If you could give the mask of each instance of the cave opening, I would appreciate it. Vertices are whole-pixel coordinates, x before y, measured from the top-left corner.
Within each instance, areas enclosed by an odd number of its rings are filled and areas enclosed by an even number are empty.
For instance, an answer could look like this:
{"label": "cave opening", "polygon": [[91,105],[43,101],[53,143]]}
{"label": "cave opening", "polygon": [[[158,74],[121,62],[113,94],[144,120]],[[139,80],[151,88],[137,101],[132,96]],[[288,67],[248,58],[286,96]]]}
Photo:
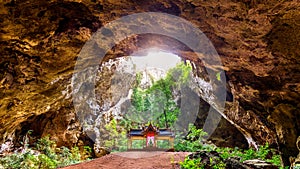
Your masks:
{"label": "cave opening", "polygon": [[[164,77],[169,68],[180,63],[184,65],[190,65],[191,71],[189,75],[188,85],[182,86],[176,92],[172,91],[175,96],[173,99],[175,103],[180,109],[182,115],[178,116],[180,123],[176,124],[182,133],[188,134],[188,123],[195,124],[197,128],[201,128],[208,133],[208,137],[214,135],[219,146],[228,145],[242,147],[247,147],[247,142],[239,130],[222,117],[222,112],[226,98],[226,80],[223,68],[218,59],[218,55],[211,43],[207,42],[205,37],[201,36],[202,40],[200,45],[195,50],[191,48],[191,44],[187,45],[179,39],[165,35],[152,33],[147,33],[129,36],[119,41],[108,49],[98,38],[104,36],[100,30],[99,35],[84,46],[79,55],[76,65],[72,81],[74,106],[77,117],[85,133],[91,133],[96,145],[103,146],[103,141],[113,140],[109,133],[115,133],[111,131],[106,131],[108,125],[116,125],[114,120],[119,121],[127,114],[134,115],[131,110],[133,105],[132,98],[136,81],[137,74],[141,73],[144,86],[138,89],[140,93],[147,92],[148,88],[157,80]],[[154,119],[160,116],[157,115],[153,116],[153,112],[148,110],[143,112],[145,117],[139,117],[137,121],[134,125],[140,125],[145,124],[150,121],[144,120],[150,117]],[[165,96],[161,90],[155,90],[155,94],[153,98]],[[216,134],[215,130],[226,130],[229,132],[218,132]],[[162,109],[164,102],[160,102],[159,109]],[[173,80],[179,80],[179,77],[173,77]],[[232,135],[238,135],[238,137],[232,137]],[[122,133],[121,130],[116,133]],[[112,126],[109,128],[117,128]]]}
{"label": "cave opening", "polygon": [[[179,105],[186,114],[180,117],[184,119],[181,125],[186,133],[187,123],[192,122],[199,128],[203,128],[206,122],[211,106],[207,101],[209,97],[209,93],[205,93],[205,89],[209,89],[213,90],[215,87],[208,82],[213,81],[218,81],[217,78],[212,79],[207,70],[211,71],[213,68],[206,67],[202,60],[197,57],[196,53],[177,40],[165,36],[150,34],[146,34],[126,39],[115,46],[106,54],[101,63],[97,63],[97,69],[95,77],[95,98],[90,100],[87,96],[92,95],[89,87],[91,84],[82,79],[81,91],[85,85],[85,94],[86,100],[81,100],[81,103],[76,105],[82,110],[76,114],[82,126],[83,130],[90,139],[97,144],[102,144],[101,140],[108,140],[110,136],[104,133],[105,125],[109,124],[113,118],[119,119],[128,112],[128,108],[132,105],[131,100],[132,88],[137,72],[142,72],[145,78],[143,84],[145,89],[150,86],[151,78],[158,79],[165,77],[167,71],[171,69],[181,62],[186,64],[190,63],[192,68],[191,77],[192,82],[191,86],[181,89],[182,95],[176,99],[176,104]],[[221,146],[236,146],[246,148],[247,143],[240,132],[228,122],[223,117],[215,132],[212,132],[215,128],[210,129],[213,142]],[[34,129],[33,124],[22,124],[22,130]],[[208,120],[209,123],[214,123],[214,120]],[[46,118],[46,121],[51,121],[51,118]],[[232,137],[234,132],[237,137]],[[89,113],[90,109],[94,111]],[[44,133],[41,130],[39,134]]]}
{"label": "cave opening", "polygon": [[[112,110],[121,98],[126,98],[128,93],[123,93],[117,89],[125,88],[128,92],[131,84],[123,82],[134,77],[129,74],[116,72],[122,68],[115,60],[127,58],[137,51],[151,47],[155,47],[164,51],[173,53],[180,57],[182,61],[188,60],[192,63],[194,74],[202,84],[211,80],[216,85],[226,80],[226,110],[220,123],[215,131],[221,136],[217,142],[222,141],[231,146],[238,142],[247,144],[245,140],[237,139],[238,131],[228,128],[234,125],[247,137],[252,137],[252,143],[259,145],[267,141],[272,143],[281,152],[285,164],[289,164],[289,157],[297,155],[298,151],[295,145],[295,141],[299,134],[299,77],[299,65],[297,43],[299,39],[296,35],[299,15],[297,9],[299,3],[288,1],[283,3],[274,1],[266,3],[260,2],[248,8],[249,4],[232,1],[218,2],[217,7],[215,2],[175,2],[175,8],[172,2],[139,2],[129,1],[125,3],[112,1],[107,2],[85,1],[81,3],[75,2],[50,1],[49,3],[32,1],[17,3],[13,0],[1,7],[3,15],[3,40],[1,49],[3,54],[1,62],[1,98],[2,121],[1,126],[1,143],[8,139],[21,137],[26,134],[29,129],[34,130],[37,137],[47,134],[53,135],[61,145],[78,144],[77,133],[83,133],[81,128],[89,125],[97,119],[98,115]],[[204,34],[209,37],[219,53],[224,65],[214,65],[206,56],[211,54],[204,49],[211,46]],[[97,73],[94,79],[92,73],[80,73],[81,69],[73,70],[76,63],[80,63],[80,58],[87,67],[96,65],[99,71],[90,70]],[[201,128],[204,124],[207,115],[197,114],[196,125]],[[104,38],[93,39],[90,44],[87,40],[102,27],[106,28],[99,32]],[[199,108],[206,112],[213,106],[204,96],[203,102],[204,106]],[[85,56],[78,53],[86,42],[90,45]],[[108,48],[107,55],[100,59],[95,59],[101,51],[105,53]],[[120,105],[121,109],[127,110],[128,98]],[[91,128],[92,133],[87,135],[94,141],[97,135]],[[199,50],[191,50],[189,45],[200,45]],[[76,118],[86,117],[83,122],[78,122]],[[174,14],[172,18],[159,12]],[[121,39],[126,35],[131,36],[126,40]],[[108,66],[98,67],[102,63]],[[123,20],[121,25],[115,23]],[[73,97],[75,106],[71,105]],[[82,71],[87,68],[83,64]],[[206,76],[209,72],[213,76]],[[107,103],[106,98],[112,100]],[[188,42],[183,44],[180,40]],[[152,11],[151,15],[146,11]],[[146,12],[143,16],[139,14]]]}
{"label": "cave opening", "polygon": [[[97,80],[96,91],[96,99],[99,104],[106,104],[106,108],[101,108],[102,118],[97,118],[96,123],[101,124],[96,128],[113,128],[114,123],[124,123],[119,125],[120,133],[129,129],[126,123],[130,122],[130,127],[139,127],[152,123],[161,128],[170,128],[176,122],[177,128],[179,127],[184,132],[188,132],[188,124],[194,124],[199,113],[198,109],[202,109],[200,113],[205,110],[207,114],[210,106],[202,99],[202,106],[197,106],[200,104],[199,87],[194,72],[196,67],[194,63],[168,51],[155,48],[149,48],[134,52],[128,56],[108,60],[101,65]],[[172,83],[168,78],[172,71],[172,81],[175,81],[181,78],[182,68],[190,68],[188,74],[187,81],[184,85],[168,89],[164,88],[168,83]],[[106,140],[114,140],[110,130],[99,130],[99,142],[106,144],[112,144]],[[168,119],[179,110],[181,115],[176,115],[180,120],[176,120],[171,123],[172,119]],[[106,86],[107,92],[104,94],[101,86]],[[105,77],[107,74],[110,79],[99,77]],[[138,104],[142,104],[142,109]],[[136,84],[139,77],[140,81]],[[174,105],[171,109],[170,104]],[[205,84],[203,80],[201,84]],[[207,81],[206,85],[210,85]],[[170,92],[169,96],[166,92]],[[121,120],[126,119],[126,122]],[[108,92],[109,97],[106,96]]]}
{"label": "cave opening", "polygon": [[[185,64],[189,63],[191,67],[191,81],[189,86],[184,87],[177,93],[182,95],[174,99],[176,103],[184,113],[179,118],[183,119],[182,124],[178,124],[184,132],[188,132],[187,129],[188,123],[192,123],[199,128],[207,127],[208,133],[212,136],[211,140],[221,146],[235,146],[244,148],[248,147],[247,142],[241,133],[233,126],[229,122],[222,118],[220,124],[216,124],[221,117],[215,112],[216,120],[211,117],[207,120],[211,106],[207,101],[209,98],[209,93],[205,93],[205,90],[213,90],[214,86],[209,83],[217,79],[211,79],[207,72],[208,67],[205,67],[203,62],[199,59],[195,59],[196,54],[178,41],[168,37],[147,34],[142,36],[135,37],[135,40],[128,39],[113,48],[105,57],[102,62],[97,73],[95,89],[96,98],[96,102],[99,106],[101,117],[88,117],[91,119],[98,120],[96,127],[100,129],[96,138],[96,143],[102,144],[104,140],[111,140],[107,131],[102,130],[105,126],[110,126],[113,119],[121,120],[125,115],[130,114],[130,106],[132,106],[132,99],[133,87],[138,73],[142,73],[141,84],[141,88],[146,89],[152,85],[155,81],[165,77],[167,72],[181,62]],[[150,122],[144,119],[134,119],[137,121],[133,124],[141,126]],[[216,127],[208,127],[207,123],[218,126],[216,132],[214,132]],[[94,127],[87,127],[87,133],[91,129],[95,130]],[[130,46],[130,42],[136,42],[134,47]],[[232,133],[236,133],[236,137],[232,137]],[[174,49],[173,45],[178,47],[178,49]],[[115,51],[118,55],[112,55]],[[226,128],[227,132],[222,132]]]}

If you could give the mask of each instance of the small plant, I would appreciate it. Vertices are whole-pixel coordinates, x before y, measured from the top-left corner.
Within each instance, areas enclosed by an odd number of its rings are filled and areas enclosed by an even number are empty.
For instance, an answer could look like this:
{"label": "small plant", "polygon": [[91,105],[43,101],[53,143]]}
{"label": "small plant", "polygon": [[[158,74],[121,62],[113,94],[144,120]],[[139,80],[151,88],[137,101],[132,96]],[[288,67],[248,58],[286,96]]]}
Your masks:
{"label": "small plant", "polygon": [[171,155],[170,157],[170,161],[173,169],[175,167],[174,164],[175,166],[174,155]]}
{"label": "small plant", "polygon": [[217,148],[216,151],[220,153],[220,155],[223,159],[227,159],[230,157],[239,157],[241,162],[246,161],[244,160],[258,159],[265,160],[263,161],[269,162],[279,167],[281,167],[281,159],[279,154],[275,154],[277,153],[272,149],[269,148],[269,144],[267,143],[264,145],[260,146],[258,150],[255,150],[251,148],[246,150],[242,150],[238,148],[233,148],[235,149],[229,148]]}
{"label": "small plant", "polygon": [[125,151],[127,148],[127,144],[126,131],[124,128],[120,127],[120,122],[113,118],[109,123],[105,125],[103,131],[102,129],[103,135],[107,136],[103,138],[104,140],[104,147],[108,148],[109,150],[114,152],[117,151]]}
{"label": "small plant", "polygon": [[270,149],[268,143],[262,146],[260,146],[258,150],[251,149],[244,150],[237,148],[229,148],[227,147],[223,148],[208,144],[204,143],[206,134],[202,129],[197,129],[195,126],[191,125],[189,127],[189,134],[187,135],[185,140],[180,140],[180,142],[175,145],[175,150],[180,151],[198,152],[208,153],[215,153],[219,154],[215,157],[210,157],[207,159],[202,159],[202,156],[194,156],[193,158],[187,157],[184,161],[180,163],[181,167],[186,168],[205,168],[222,169],[226,167],[225,162],[227,158],[234,157],[238,157],[241,163],[246,160],[256,159],[260,159],[273,164],[277,166],[281,169],[283,169],[281,166],[281,160],[280,155],[276,153],[273,149]]}
{"label": "small plant", "polygon": [[202,164],[201,163],[201,158],[196,159],[184,158],[186,159],[182,162],[180,162],[181,167],[184,169],[204,169],[204,165]]}
{"label": "small plant", "polygon": [[221,158],[216,158],[210,157],[209,160],[209,166],[213,169],[225,169],[226,164],[223,162]]}
{"label": "small plant", "polygon": [[183,140],[179,140],[179,142],[174,146],[176,151],[183,151],[194,152],[200,150],[209,149],[207,150],[212,150],[214,149],[212,145],[206,144],[204,144],[204,137],[208,134],[201,129],[197,129],[193,124],[190,124],[189,127],[189,132],[185,139]]}
{"label": "small plant", "polygon": [[221,72],[217,72],[219,73],[216,73],[216,77],[218,81],[221,81]]}
{"label": "small plant", "polygon": [[56,159],[56,145],[54,141],[50,140],[49,136],[45,136],[47,137],[44,137],[38,140],[36,144],[36,149],[47,156],[52,159]]}
{"label": "small plant", "polygon": [[78,147],[74,147],[70,149],[66,147],[57,148],[55,142],[49,139],[49,135],[38,140],[35,148],[28,148],[28,135],[26,135],[22,142],[23,150],[19,152],[15,152],[14,154],[10,154],[0,158],[0,167],[12,169],[37,169],[41,168],[48,169],[54,169],[58,167],[63,167],[72,164],[78,163],[82,161],[87,159],[86,157],[90,156],[91,148],[84,146],[84,154],[90,154],[83,158],[80,151]]}
{"label": "small plant", "polygon": [[92,148],[88,146],[84,146],[83,149],[83,153],[82,151],[81,155],[82,153],[81,160],[89,160],[92,156]]}

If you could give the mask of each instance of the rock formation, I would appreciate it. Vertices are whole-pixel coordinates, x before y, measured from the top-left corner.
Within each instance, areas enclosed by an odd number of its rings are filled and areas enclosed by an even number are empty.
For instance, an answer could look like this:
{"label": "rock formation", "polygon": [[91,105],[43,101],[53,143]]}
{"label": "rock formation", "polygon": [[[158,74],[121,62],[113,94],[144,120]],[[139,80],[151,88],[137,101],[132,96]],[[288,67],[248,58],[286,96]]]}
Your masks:
{"label": "rock formation", "polygon": [[[289,156],[297,156],[297,150],[295,144],[297,138],[300,134],[300,73],[300,27],[300,3],[296,0],[287,1],[235,0],[216,1],[168,0],[139,1],[131,0],[43,0],[39,1],[31,0],[3,0],[0,5],[0,49],[1,53],[0,60],[0,138],[2,142],[13,138],[17,144],[19,138],[31,129],[37,137],[44,136],[48,134],[61,145],[71,146],[82,141],[92,143],[82,132],[81,126],[76,118],[72,102],[71,79],[78,54],[83,46],[98,29],[116,19],[129,14],[140,12],[162,12],[181,17],[194,24],[209,38],[215,47],[223,63],[227,82],[227,97],[226,108],[220,127],[215,133],[215,140],[224,145],[255,146],[268,142],[282,153],[283,161],[287,165]],[[103,62],[118,57],[127,56],[140,48],[153,45],[170,50],[183,58],[193,61],[200,68],[202,63],[185,46],[170,38],[156,35],[146,34],[133,37],[121,42],[110,50]],[[104,81],[100,86],[104,89],[110,89],[110,77],[109,72],[103,75]]]}

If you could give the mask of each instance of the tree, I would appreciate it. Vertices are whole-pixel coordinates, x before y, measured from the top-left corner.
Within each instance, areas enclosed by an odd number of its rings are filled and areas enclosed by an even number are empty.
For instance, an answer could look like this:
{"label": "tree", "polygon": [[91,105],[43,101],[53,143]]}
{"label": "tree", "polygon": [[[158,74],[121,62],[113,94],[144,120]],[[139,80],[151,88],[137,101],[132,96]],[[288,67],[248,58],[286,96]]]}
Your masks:
{"label": "tree", "polygon": [[153,82],[151,86],[145,89],[141,88],[142,73],[137,73],[135,85],[133,89],[133,93],[131,98],[132,106],[129,111],[126,115],[125,120],[129,120],[142,123],[146,123],[150,121],[154,123],[160,127],[172,127],[175,123],[180,112],[180,108],[175,101],[175,95],[178,91],[183,85],[187,85],[191,75],[192,68],[190,63],[181,62],[166,73],[166,77]]}

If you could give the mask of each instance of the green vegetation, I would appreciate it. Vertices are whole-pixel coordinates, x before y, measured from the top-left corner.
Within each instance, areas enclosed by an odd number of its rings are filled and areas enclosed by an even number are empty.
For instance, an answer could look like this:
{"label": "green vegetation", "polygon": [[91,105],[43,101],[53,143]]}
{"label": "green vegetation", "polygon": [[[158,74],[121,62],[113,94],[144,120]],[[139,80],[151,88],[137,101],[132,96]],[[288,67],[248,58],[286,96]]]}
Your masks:
{"label": "green vegetation", "polygon": [[180,163],[181,167],[185,169],[204,169],[208,168],[213,169],[225,169],[226,165],[225,163],[218,158],[214,158],[210,157],[208,162],[207,163],[203,163],[201,158],[191,159],[188,156],[184,161]]}
{"label": "green vegetation", "polygon": [[110,151],[125,151],[127,147],[127,143],[126,130],[119,125],[121,124],[118,124],[117,120],[113,119],[106,125],[105,126],[105,130],[106,136],[104,140],[104,146],[110,148]]}
{"label": "green vegetation", "polygon": [[216,75],[217,80],[220,81],[221,81],[221,72],[218,72]]}
{"label": "green vegetation", "polygon": [[136,76],[136,80],[135,85],[133,88],[133,93],[131,99],[132,105],[129,109],[129,112],[125,115],[124,120],[128,122],[125,123],[130,123],[130,127],[136,127],[134,122],[140,122],[147,123],[150,121],[158,127],[163,128],[168,127],[172,128],[175,123],[180,112],[179,108],[175,101],[174,93],[182,86],[187,84],[190,77],[192,68],[188,61],[188,63],[181,62],[175,67],[171,69],[167,72],[166,76],[167,77],[154,81],[152,77],[152,85],[146,88],[141,87],[141,83],[142,77],[140,72]]}
{"label": "green vegetation", "polygon": [[[182,162],[180,164],[183,168],[192,169],[212,168],[221,169],[225,168],[225,161],[230,158],[234,157],[238,158],[241,163],[246,160],[257,159],[263,160],[271,163],[281,168],[281,162],[280,155],[270,148],[267,142],[264,146],[260,146],[258,150],[251,149],[244,150],[237,148],[223,148],[208,144],[205,144],[205,140],[203,137],[207,135],[202,129],[198,129],[194,126],[190,124],[189,131],[190,131],[186,138],[179,143],[175,145],[175,151],[179,151],[200,152],[200,156],[196,158],[192,158],[188,157]],[[202,154],[204,157],[207,152],[208,154],[213,153],[218,155],[211,157],[206,157],[210,160],[205,160],[201,158],[201,152],[203,152]]]}
{"label": "green vegetation", "polygon": [[[135,83],[133,87],[133,92],[131,98],[132,105],[126,113],[122,120],[111,119],[111,122],[105,126],[107,132],[109,136],[105,137],[105,147],[109,147],[114,151],[121,151],[126,150],[126,132],[131,128],[139,128],[141,123],[145,124],[150,122],[156,126],[163,128],[167,127],[175,130],[175,125],[178,117],[181,113],[179,107],[175,101],[176,95],[180,88],[188,84],[192,69],[191,64],[182,62],[175,67],[169,70],[164,78],[154,81],[153,77],[150,86],[141,85],[142,77],[142,73],[137,73]],[[213,168],[220,169],[225,168],[225,160],[233,157],[238,157],[241,162],[252,159],[261,159],[279,166],[281,165],[280,157],[274,150],[270,149],[268,144],[260,147],[257,151],[253,149],[243,150],[236,148],[219,148],[213,145],[205,143],[204,137],[208,135],[202,129],[198,129],[193,125],[189,125],[188,135],[182,140],[180,133],[176,133],[176,137],[180,139],[175,139],[175,151],[200,152],[210,153],[214,152],[218,154],[217,156],[211,156],[203,158],[199,156],[194,158],[187,157],[180,165],[184,168]],[[133,141],[133,147],[141,149],[144,143],[141,139],[140,141]],[[158,147],[162,148],[169,147],[168,142],[160,141],[158,143]],[[221,74],[220,72],[216,74],[216,79],[220,81],[221,79]]]}
{"label": "green vegetation", "polygon": [[190,159],[188,156],[184,161],[180,163],[181,167],[187,169],[200,169],[205,167],[203,166],[205,165],[201,164],[201,158],[195,159]]}
{"label": "green vegetation", "polygon": [[[190,63],[179,62],[176,67],[172,68],[167,72],[165,77],[160,79],[156,81],[151,77],[151,85],[147,86],[143,86],[141,83],[143,77],[141,72],[136,75],[135,83],[132,88],[131,105],[128,109],[128,111],[121,120],[117,120],[112,117],[109,123],[102,127],[101,135],[104,144],[103,146],[108,148],[111,151],[122,151],[126,150],[127,144],[127,139],[126,135],[127,131],[131,128],[140,128],[142,123],[144,125],[149,125],[150,122],[157,127],[162,128],[170,128],[174,129],[174,126],[180,113],[179,107],[175,101],[175,94],[179,91],[180,87],[187,85],[191,76],[192,67]],[[144,142],[133,141],[133,147],[137,148],[142,146]],[[158,145],[161,148],[165,148],[169,147],[168,143],[164,142],[159,142]]]}
{"label": "green vegetation", "polygon": [[[121,121],[111,118],[110,122],[101,128],[101,135],[103,139],[104,146],[111,151],[125,151],[127,147],[127,140],[126,133],[131,128],[138,128],[140,123],[151,123],[160,128],[172,128],[173,130],[178,117],[181,113],[179,107],[175,101],[175,96],[181,87],[187,85],[191,76],[192,67],[189,62],[185,63],[181,62],[176,67],[171,69],[167,72],[166,77],[155,81],[152,79],[152,85],[146,87],[141,85],[142,77],[141,73],[136,74],[136,81],[133,87],[133,93],[131,99],[132,105]],[[269,162],[281,168],[281,161],[280,156],[272,149],[270,149],[268,143],[262,146],[257,150],[251,149],[244,150],[237,148],[222,148],[206,143],[205,137],[207,134],[201,129],[197,129],[194,125],[190,124],[187,136],[183,139],[175,139],[175,151],[197,152],[194,156],[189,156],[180,164],[182,168],[191,169],[202,169],[206,168],[219,169],[225,169],[226,165],[226,160],[233,157],[242,162],[246,160],[259,159]],[[15,169],[36,169],[40,168],[51,169],[81,162],[91,157],[91,147],[84,147],[82,151],[77,147],[70,148],[62,147],[58,148],[55,143],[47,137],[42,138],[37,141],[34,147],[29,148],[28,141],[28,136],[31,132],[30,130],[21,143],[23,146],[22,150],[12,154],[9,154],[4,157],[0,158],[0,167]],[[164,148],[169,147],[169,142],[165,140],[161,140],[156,143],[159,148]],[[143,148],[144,140],[135,140],[132,145],[136,148]],[[220,72],[216,74],[217,80],[221,80]],[[171,157],[171,163],[174,164],[174,157]],[[176,137],[180,137],[180,133],[176,133]]]}
{"label": "green vegetation", "polygon": [[176,143],[174,147],[176,151],[197,152],[195,151],[202,150],[211,150],[214,148],[210,145],[204,144],[204,136],[208,135],[201,129],[197,129],[194,125],[190,124],[189,127],[189,132],[185,139],[179,139],[179,142]]}
{"label": "green vegetation", "polygon": [[[24,146],[20,152],[16,152],[12,154],[9,154],[1,158],[0,159],[0,169],[2,165],[2,167],[12,169],[37,169],[41,168],[46,169],[54,169],[58,167],[61,167],[81,162],[88,159],[91,155],[91,148],[86,146],[81,151],[78,147],[74,147],[70,149],[66,147],[62,147],[58,148],[54,141],[50,140],[48,136],[43,138],[42,138],[37,141],[35,147],[29,148],[27,142],[21,144]],[[24,140],[28,140],[26,135]]]}
{"label": "green vegetation", "polygon": [[170,147],[170,145],[168,144],[170,144],[168,140],[157,140],[157,147],[160,148],[166,149]]}

